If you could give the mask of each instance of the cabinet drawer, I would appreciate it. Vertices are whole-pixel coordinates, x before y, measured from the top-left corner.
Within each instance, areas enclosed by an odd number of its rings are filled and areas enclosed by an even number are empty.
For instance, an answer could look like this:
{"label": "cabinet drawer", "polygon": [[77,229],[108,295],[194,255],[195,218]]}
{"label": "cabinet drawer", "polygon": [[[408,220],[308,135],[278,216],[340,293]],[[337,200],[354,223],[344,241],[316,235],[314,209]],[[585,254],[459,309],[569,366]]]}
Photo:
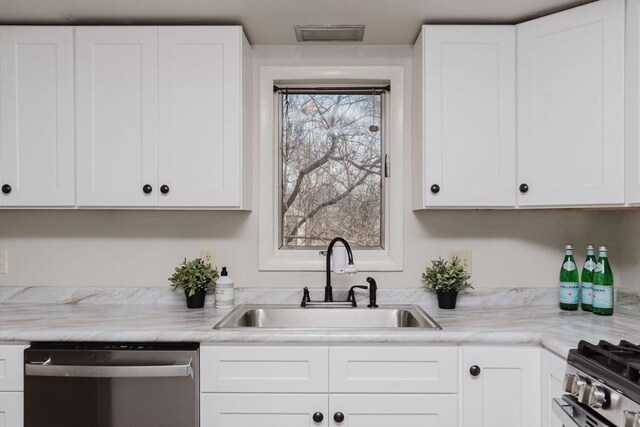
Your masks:
{"label": "cabinet drawer", "polygon": [[23,350],[27,347],[20,345],[0,345],[0,391],[23,391]]}
{"label": "cabinet drawer", "polygon": [[269,393],[292,392],[326,392],[328,388],[328,347],[277,347],[243,346],[223,347],[211,346],[201,348],[200,354],[201,360],[201,392],[265,392]]}
{"label": "cabinet drawer", "polygon": [[458,352],[457,348],[437,348],[408,346],[408,347],[337,347],[330,349],[330,392],[383,393],[457,393],[457,370]]}
{"label": "cabinet drawer", "polygon": [[23,427],[23,392],[0,392],[0,427]]}

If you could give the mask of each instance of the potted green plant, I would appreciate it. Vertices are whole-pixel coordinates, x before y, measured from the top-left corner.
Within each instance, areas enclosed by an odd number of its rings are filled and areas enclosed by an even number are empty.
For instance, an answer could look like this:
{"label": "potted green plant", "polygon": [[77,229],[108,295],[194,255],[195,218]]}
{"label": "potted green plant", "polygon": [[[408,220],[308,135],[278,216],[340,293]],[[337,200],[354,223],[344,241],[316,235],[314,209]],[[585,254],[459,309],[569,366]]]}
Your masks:
{"label": "potted green plant", "polygon": [[218,270],[202,260],[201,258],[196,258],[190,261],[185,258],[181,265],[175,268],[175,271],[169,279],[174,290],[179,288],[184,290],[188,308],[201,308],[204,306],[206,291],[214,285],[219,276]]}
{"label": "potted green plant", "polygon": [[458,257],[453,257],[450,261],[444,260],[440,257],[436,260],[432,260],[432,267],[427,267],[422,275],[422,280],[427,288],[435,290],[437,294],[439,307],[443,309],[453,309],[455,308],[458,291],[468,287],[472,287],[469,281],[470,277],[466,270],[466,265]]}

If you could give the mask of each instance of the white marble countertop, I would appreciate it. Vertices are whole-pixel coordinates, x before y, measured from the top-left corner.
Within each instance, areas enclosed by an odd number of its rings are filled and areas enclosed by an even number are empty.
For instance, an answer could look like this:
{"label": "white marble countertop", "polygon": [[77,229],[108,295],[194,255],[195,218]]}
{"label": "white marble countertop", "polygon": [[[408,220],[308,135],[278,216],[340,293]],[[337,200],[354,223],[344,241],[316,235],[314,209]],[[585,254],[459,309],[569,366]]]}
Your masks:
{"label": "white marble countertop", "polygon": [[461,306],[454,310],[442,310],[421,304],[430,315],[442,326],[444,330],[292,330],[278,331],[254,330],[244,331],[211,329],[229,310],[217,310],[208,305],[203,309],[190,310],[182,306],[159,305],[89,304],[42,304],[10,303],[0,305],[0,342],[62,341],[168,341],[199,342],[205,344],[224,342],[231,343],[247,342],[256,343],[401,343],[443,345],[474,344],[485,345],[542,345],[562,357],[582,339],[594,342],[602,339],[615,342],[624,339],[640,344],[640,318],[621,314],[603,318],[583,311],[563,312],[554,305],[545,304],[514,307],[485,305],[477,306]]}

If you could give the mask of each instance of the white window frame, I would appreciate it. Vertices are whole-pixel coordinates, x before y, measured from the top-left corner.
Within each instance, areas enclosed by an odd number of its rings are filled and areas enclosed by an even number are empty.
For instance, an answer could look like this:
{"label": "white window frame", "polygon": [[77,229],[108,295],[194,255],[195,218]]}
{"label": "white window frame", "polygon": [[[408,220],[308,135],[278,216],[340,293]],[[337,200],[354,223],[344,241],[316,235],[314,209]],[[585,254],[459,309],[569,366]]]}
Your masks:
{"label": "white window frame", "polygon": [[403,176],[402,169],[404,137],[404,66],[337,66],[333,67],[263,66],[260,70],[259,103],[260,112],[259,133],[259,271],[325,271],[325,260],[317,250],[279,249],[279,175],[278,171],[279,139],[276,121],[277,108],[273,88],[278,81],[310,80],[339,83],[357,80],[385,80],[390,82],[391,90],[387,95],[389,99],[383,127],[387,129],[387,153],[390,166],[390,177],[384,179],[384,189],[386,200],[384,230],[386,238],[386,248],[379,250],[353,250],[356,268],[360,271],[403,271]]}

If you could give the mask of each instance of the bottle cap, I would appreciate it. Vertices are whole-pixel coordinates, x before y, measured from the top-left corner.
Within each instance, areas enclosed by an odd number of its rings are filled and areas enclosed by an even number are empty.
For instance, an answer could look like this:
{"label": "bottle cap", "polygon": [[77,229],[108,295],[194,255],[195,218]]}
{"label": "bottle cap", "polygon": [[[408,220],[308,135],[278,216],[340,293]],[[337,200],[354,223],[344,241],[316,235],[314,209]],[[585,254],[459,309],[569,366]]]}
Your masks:
{"label": "bottle cap", "polygon": [[573,246],[571,244],[567,244],[565,247],[565,250],[573,250]]}
{"label": "bottle cap", "polygon": [[222,269],[220,275],[223,276],[227,276],[228,274],[226,268],[227,267],[222,267]]}
{"label": "bottle cap", "polygon": [[603,245],[599,247],[599,251],[601,252],[605,252],[607,251],[607,247]]}
{"label": "bottle cap", "polygon": [[595,248],[593,244],[588,244],[587,246],[587,250],[594,250]]}

